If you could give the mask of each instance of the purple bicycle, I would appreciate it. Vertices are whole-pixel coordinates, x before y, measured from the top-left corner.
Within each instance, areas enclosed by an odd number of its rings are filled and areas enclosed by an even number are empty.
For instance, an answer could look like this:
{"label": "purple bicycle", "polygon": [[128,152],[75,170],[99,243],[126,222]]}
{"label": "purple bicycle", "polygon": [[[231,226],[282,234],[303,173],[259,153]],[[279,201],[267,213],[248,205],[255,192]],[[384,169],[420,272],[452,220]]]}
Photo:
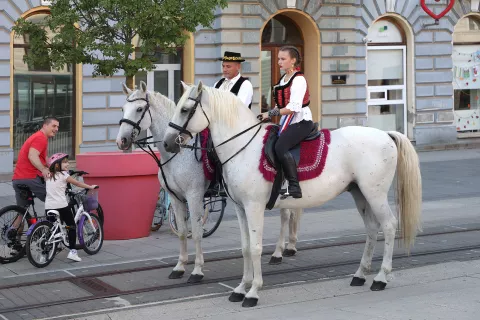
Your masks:
{"label": "purple bicycle", "polygon": [[[54,257],[57,252],[57,247],[62,244],[68,248],[68,238],[65,224],[61,220],[58,210],[49,210],[47,213],[47,220],[39,222],[32,226],[27,232],[26,251],[29,260],[35,267],[42,268],[47,266],[53,261]],[[95,210],[98,206],[98,187],[93,190],[83,190],[76,192],[72,191],[72,197],[76,200],[78,207],[74,219],[77,229],[79,242],[85,252],[91,255],[98,253],[102,247],[104,238],[103,226],[99,218],[93,214],[89,214],[90,211]]]}

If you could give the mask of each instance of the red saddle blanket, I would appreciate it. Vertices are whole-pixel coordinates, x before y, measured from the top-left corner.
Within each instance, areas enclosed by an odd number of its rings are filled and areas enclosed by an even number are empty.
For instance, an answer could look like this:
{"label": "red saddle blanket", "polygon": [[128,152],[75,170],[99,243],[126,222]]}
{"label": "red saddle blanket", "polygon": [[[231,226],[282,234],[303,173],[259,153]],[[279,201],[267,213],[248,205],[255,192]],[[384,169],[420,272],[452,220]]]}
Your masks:
{"label": "red saddle blanket", "polygon": [[[328,153],[328,146],[331,141],[330,131],[326,129],[322,129],[321,134],[317,139],[309,141],[302,141],[300,148],[300,160],[297,169],[299,181],[309,180],[318,177],[322,172],[325,166]],[[273,182],[277,172],[267,159],[264,152],[262,152],[259,165],[259,169],[266,181]],[[263,140],[263,144],[265,145],[270,131],[268,129]]]}
{"label": "red saddle blanket", "polygon": [[215,178],[215,168],[214,164],[208,156],[206,148],[207,148],[208,139],[209,135],[209,129],[207,128],[200,132],[200,136],[202,160],[204,174],[206,179],[212,182]]}

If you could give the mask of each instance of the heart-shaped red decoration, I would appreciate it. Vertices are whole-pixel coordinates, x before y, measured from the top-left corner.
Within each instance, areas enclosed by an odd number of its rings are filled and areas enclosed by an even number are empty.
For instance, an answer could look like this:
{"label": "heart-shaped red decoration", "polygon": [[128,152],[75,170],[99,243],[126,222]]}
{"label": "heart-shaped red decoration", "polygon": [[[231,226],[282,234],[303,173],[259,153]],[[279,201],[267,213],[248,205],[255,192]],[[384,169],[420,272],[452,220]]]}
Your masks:
{"label": "heart-shaped red decoration", "polygon": [[440,12],[438,15],[432,12],[427,6],[425,2],[425,0],[420,0],[420,2],[421,6],[426,13],[430,16],[436,20],[438,20],[444,16],[453,8],[455,0],[449,0],[448,4],[444,11]]}

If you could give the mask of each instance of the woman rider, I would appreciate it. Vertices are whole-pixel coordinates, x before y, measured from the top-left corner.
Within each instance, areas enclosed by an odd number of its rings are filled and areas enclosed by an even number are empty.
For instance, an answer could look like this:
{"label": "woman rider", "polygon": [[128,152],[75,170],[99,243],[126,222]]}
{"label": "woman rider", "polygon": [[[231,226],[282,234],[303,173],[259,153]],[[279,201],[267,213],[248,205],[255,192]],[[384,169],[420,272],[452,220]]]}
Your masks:
{"label": "woman rider", "polygon": [[305,139],[313,129],[312,113],[309,107],[309,94],[307,82],[299,67],[301,60],[300,52],[293,46],[283,46],[278,53],[278,62],[280,69],[285,71],[285,73],[277,84],[273,88],[274,99],[276,103],[276,107],[262,114],[262,119],[266,119],[277,115],[281,115],[279,137],[275,147],[275,151],[289,185],[288,192],[293,198],[302,198],[302,194],[298,180],[297,167],[295,160],[289,150]]}

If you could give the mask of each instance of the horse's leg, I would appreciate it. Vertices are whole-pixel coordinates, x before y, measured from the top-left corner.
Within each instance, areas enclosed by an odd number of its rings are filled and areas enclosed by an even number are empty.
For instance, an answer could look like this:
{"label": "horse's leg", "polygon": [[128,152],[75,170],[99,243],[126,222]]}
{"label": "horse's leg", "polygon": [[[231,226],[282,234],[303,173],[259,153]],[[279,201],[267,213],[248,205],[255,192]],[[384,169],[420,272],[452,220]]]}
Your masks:
{"label": "horse's leg", "polygon": [[253,267],[253,280],[251,289],[248,292],[242,305],[244,307],[251,307],[256,306],[259,298],[258,294],[258,290],[262,288],[263,284],[261,262],[262,246],[264,222],[264,209],[265,205],[261,206],[261,205],[254,204],[245,208],[248,224],[248,229],[250,237],[250,251]]}
{"label": "horse's leg", "polygon": [[371,286],[371,290],[376,291],[382,290],[386,287],[387,281],[387,275],[392,271],[392,259],[395,236],[397,225],[397,220],[393,214],[389,205],[387,196],[387,192],[380,194],[377,192],[373,192],[369,195],[364,193],[366,198],[376,219],[379,223],[383,231],[385,240],[384,243],[384,248],[383,259],[380,271],[375,278]]}
{"label": "horse's leg", "polygon": [[297,236],[297,232],[301,216],[303,213],[303,209],[290,209],[291,213],[290,215],[289,228],[289,241],[287,245],[287,247],[283,254],[283,255],[287,257],[289,256],[293,256],[297,253],[296,244],[298,239]]}
{"label": "horse's leg", "polygon": [[365,224],[367,234],[365,247],[364,250],[360,265],[351,282],[350,286],[363,286],[366,280],[365,273],[366,272],[370,271],[371,265],[376,243],[377,241],[378,231],[380,227],[379,223],[376,221],[372,211],[367,201],[357,185],[350,190],[359,212]]}
{"label": "horse's leg", "polygon": [[[291,219],[291,213],[290,209],[283,209],[283,207],[280,211],[281,217],[281,224],[279,237],[276,244],[276,248],[269,262],[269,264],[273,265],[280,264],[282,261],[282,253],[285,247],[285,234],[287,226],[288,221]],[[291,233],[291,228],[290,230],[290,235]]]}
{"label": "horse's leg", "polygon": [[234,302],[242,302],[246,294],[246,286],[251,284],[253,280],[253,269],[251,257],[250,244],[250,239],[248,226],[247,219],[244,208],[234,204],[236,211],[240,229],[241,237],[242,253],[244,262],[244,268],[243,275],[241,283],[237,286],[229,297],[229,301]]}
{"label": "horse's leg", "polygon": [[185,271],[185,266],[188,262],[187,241],[187,236],[188,232],[187,225],[185,220],[186,214],[186,204],[180,201],[173,196],[172,195],[171,200],[175,215],[175,219],[179,235],[180,245],[180,251],[178,260],[177,264],[169,276],[170,279],[177,279],[182,277]]}
{"label": "horse's leg", "polygon": [[204,261],[202,248],[201,243],[203,237],[203,233],[202,218],[204,213],[203,204],[203,195],[197,196],[197,195],[192,199],[190,196],[189,201],[192,205],[189,206],[191,225],[192,223],[192,239],[194,240],[196,252],[195,265],[192,273],[187,282],[192,283],[200,282],[204,276],[203,271]]}

